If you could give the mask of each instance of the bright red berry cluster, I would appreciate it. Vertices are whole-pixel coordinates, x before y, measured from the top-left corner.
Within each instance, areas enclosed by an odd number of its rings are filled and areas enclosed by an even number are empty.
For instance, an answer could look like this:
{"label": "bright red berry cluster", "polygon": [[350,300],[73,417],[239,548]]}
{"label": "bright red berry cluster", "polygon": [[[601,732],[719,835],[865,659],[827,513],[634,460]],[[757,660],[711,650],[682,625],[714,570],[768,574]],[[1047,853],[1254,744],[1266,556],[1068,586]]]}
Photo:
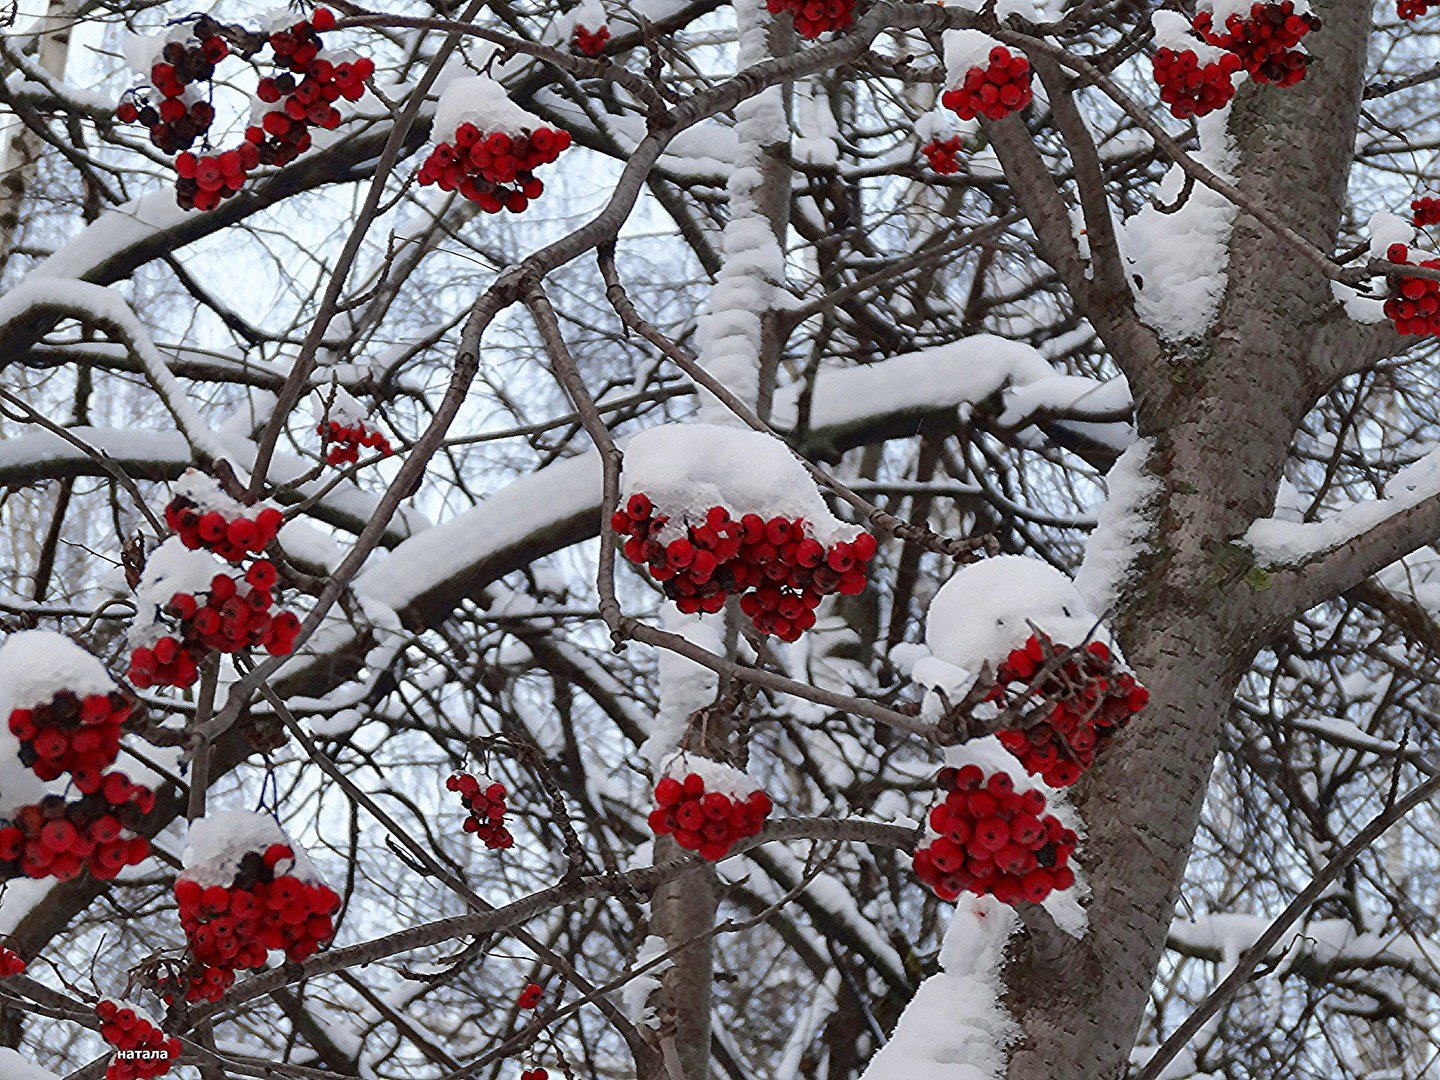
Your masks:
{"label": "bright red berry cluster", "polygon": [[181,1055],[181,1041],[175,1037],[167,1037],[162,1030],[133,1010],[103,998],[96,1006],[96,1014],[101,1023],[101,1037],[119,1051],[106,1069],[105,1080],[141,1080],[166,1074]]}
{"label": "bright red berry cluster", "polygon": [[181,875],[174,889],[182,925],[198,970],[192,973],[187,1000],[216,1001],[233,982],[237,971],[264,967],[271,950],[283,951],[288,962],[304,962],[334,936],[333,915],[340,905],[339,895],[322,883],[305,881],[281,868],[281,863],[293,863],[294,850],[286,844],[273,844],[263,852],[246,852],[230,885],[205,885]]}
{"label": "bright red berry cluster", "polygon": [[959,155],[962,148],[961,137],[957,135],[944,139],[934,138],[922,147],[922,152],[927,159],[930,166],[936,173],[943,175],[952,175],[959,171]]}
{"label": "bright red berry cluster", "polygon": [[990,895],[1010,905],[1022,900],[1039,903],[1053,891],[1074,885],[1074,873],[1067,865],[1077,842],[1076,834],[1047,811],[1046,795],[1035,789],[1017,791],[1009,775],[998,772],[987,777],[978,766],[942,769],[936,781],[947,793],[943,801],[930,811],[929,822],[934,835],[914,853],[913,866],[917,876],[942,900],[953,901],[966,890],[977,895]]}
{"label": "bright red berry cluster", "polygon": [[1028,58],[1019,54],[1013,54],[1004,45],[996,45],[990,52],[986,66],[973,66],[966,73],[960,85],[946,91],[942,96],[942,104],[967,121],[980,115],[992,120],[998,120],[1029,105],[1033,98],[1031,70]]}
{"label": "bright red berry cluster", "polygon": [[259,554],[274,540],[283,522],[283,513],[272,507],[261,508],[253,518],[241,516],[230,519],[218,510],[202,508],[184,496],[177,494],[165,508],[165,520],[168,527],[180,537],[185,547],[193,550],[206,549],[233,563],[239,563],[252,554]]}
{"label": "bright red berry cluster", "polygon": [[61,690],[47,703],[28,709],[14,709],[9,716],[9,730],[20,742],[20,761],[42,780],[50,781],[72,772],[81,791],[94,791],[102,772],[115,762],[119,752],[121,727],[131,712],[132,702],[120,693],[94,694],[82,698],[67,690]]}
{"label": "bright red berry cluster", "polygon": [[27,966],[26,962],[19,954],[8,948],[0,947],[0,978],[7,978],[21,974],[26,970]]}
{"label": "bright red berry cluster", "polygon": [[1397,0],[1397,16],[1404,20],[1414,20],[1427,14],[1431,8],[1440,7],[1440,0]]}
{"label": "bright red berry cluster", "polygon": [[626,538],[621,549],[629,562],[647,565],[650,573],[683,613],[718,612],[729,595],[740,595],[740,606],[759,632],[793,642],[815,623],[815,610],[824,596],[836,593],[856,595],[866,586],[866,565],[876,552],[876,541],[863,531],[851,541],[839,541],[827,547],[811,537],[805,519],[778,516],[767,519],[753,512],[734,519],[723,506],[710,507],[701,524],[684,523],[684,535],[664,543],[660,538],[671,521],[642,493],[635,493],[611,519],[612,530]]}
{"label": "bright red berry cluster", "polygon": [[681,780],[671,776],[662,777],[657,783],[654,794],[656,809],[649,814],[649,826],[658,835],[673,835],[679,846],[713,862],[724,858],[736,842],[758,834],[772,809],[772,802],[765,792],[758,790],[744,798],[706,789],[705,779],[691,772]]}
{"label": "bright red berry cluster", "polygon": [[603,53],[611,38],[611,34],[607,26],[602,25],[593,31],[583,25],[577,24],[574,29],[572,36],[571,44],[574,51],[586,56],[595,57]]}
{"label": "bright red berry cluster", "polygon": [[94,790],[68,803],[62,795],[47,795],[40,803],[21,807],[10,824],[0,827],[0,881],[16,877],[74,879],[83,869],[99,880],[113,880],[124,867],[137,865],[149,855],[149,841],[133,833],[145,815],[153,811],[155,796],[149,789],[131,782],[124,772],[111,772],[100,777]]}
{"label": "bright red berry cluster", "polygon": [[207,16],[196,21],[187,40],[167,42],[149,72],[153,95],[150,89],[127,92],[116,109],[116,118],[123,123],[139,123],[148,128],[151,144],[166,154],[187,150],[210,130],[216,113],[210,102],[191,89],[193,84],[211,81],[217,64],[229,54],[231,48],[219,32],[221,27]]}
{"label": "bright red berry cluster", "polygon": [[504,824],[507,808],[506,801],[507,789],[503,784],[492,781],[482,781],[469,773],[456,773],[446,781],[447,790],[459,793],[469,813],[463,824],[464,831],[475,834],[490,850],[507,849],[514,845],[513,837]]}
{"label": "bright red berry cluster", "polygon": [[1416,228],[1423,228],[1436,224],[1440,224],[1440,198],[1432,196],[1424,196],[1412,201],[1411,207],[1413,215],[1413,223]]}
{"label": "bright red berry cluster", "polygon": [[[1053,788],[1073,784],[1093,763],[1098,748],[1149,702],[1149,692],[1128,672],[1120,670],[1110,649],[1102,642],[1092,642],[1078,652],[1034,634],[1023,647],[1013,650],[998,667],[992,700],[1021,705],[1037,700],[1049,706],[1041,719],[1024,729],[999,731],[999,740],[1032,775],[1037,775]],[[1019,685],[1019,695],[1006,688]]]}
{"label": "bright red berry cluster", "polygon": [[[1404,335],[1421,336],[1440,336],[1440,281],[1395,274],[1390,278],[1390,296],[1385,302],[1383,310],[1398,332]],[[1410,263],[1408,245],[1392,244],[1387,251],[1387,261],[1398,264],[1417,265],[1430,269],[1440,269],[1440,259],[1423,260],[1417,264]]]}
{"label": "bright red berry cluster", "polygon": [[344,424],[333,420],[320,423],[317,429],[327,447],[326,463],[333,466],[356,463],[361,447],[374,449],[381,454],[387,456],[393,451],[386,437],[379,432],[367,429],[363,421],[357,421],[352,424]]}
{"label": "bright red berry cluster", "polygon": [[517,999],[517,1004],[519,1008],[526,1010],[535,1009],[543,998],[543,988],[538,984],[532,982],[526,985],[522,990]]}
{"label": "bright red berry cluster", "polygon": [[1248,17],[1234,12],[1227,17],[1223,33],[1215,29],[1213,14],[1201,11],[1194,19],[1193,26],[1208,43],[1233,53],[1239,58],[1245,70],[1257,81],[1287,87],[1303,79],[1311,58],[1296,46],[1309,33],[1322,27],[1319,18],[1309,13],[1297,12],[1294,0],[1253,3]]}
{"label": "bright red berry cluster", "polygon": [[516,214],[525,211],[529,203],[543,192],[543,183],[532,174],[534,169],[553,162],[572,142],[567,130],[541,127],[512,134],[502,131],[484,133],[472,123],[462,123],[456,129],[453,142],[440,142],[422,165],[417,176],[421,185],[439,185],[442,190],[458,192],[488,213],[496,213],[504,209]]}
{"label": "bright red berry cluster", "polygon": [[1236,93],[1235,76],[1243,67],[1240,56],[1228,51],[1202,65],[1195,51],[1190,49],[1180,50],[1164,47],[1157,50],[1153,58],[1153,73],[1163,101],[1176,118],[1202,117],[1228,104]]}
{"label": "bright red berry cluster", "polygon": [[520,1080],[548,1080],[549,1074],[547,1070],[541,1067],[523,1069],[520,1075]]}
{"label": "bright red berry cluster", "polygon": [[767,0],[767,8],[770,13],[777,14],[787,11],[791,13],[795,31],[803,38],[814,39],[827,32],[845,30],[854,22],[854,0]]}

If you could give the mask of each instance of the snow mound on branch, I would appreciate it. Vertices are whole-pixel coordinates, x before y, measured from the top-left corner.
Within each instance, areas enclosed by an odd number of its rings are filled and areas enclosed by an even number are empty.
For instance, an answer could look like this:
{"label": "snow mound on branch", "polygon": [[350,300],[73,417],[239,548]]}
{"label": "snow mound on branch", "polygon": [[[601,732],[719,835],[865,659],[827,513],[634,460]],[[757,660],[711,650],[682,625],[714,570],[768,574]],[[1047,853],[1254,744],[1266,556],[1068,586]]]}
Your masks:
{"label": "snow mound on branch", "polygon": [[68,690],[80,697],[109,693],[115,689],[115,683],[100,661],[64,635],[48,630],[33,630],[11,634],[0,647],[0,723],[14,710],[32,708],[49,702],[59,690]]}
{"label": "snow mound on branch", "polygon": [[318,389],[312,396],[312,412],[318,422],[333,422],[346,426],[351,426],[369,419],[370,411],[365,405],[342,387],[334,385]]}
{"label": "snow mound on branch", "polygon": [[135,592],[137,614],[129,629],[127,640],[132,647],[150,646],[170,632],[159,620],[160,611],[177,593],[198,594],[208,592],[215,575],[228,572],[227,567],[207,551],[187,549],[179,537],[170,537],[149,555]]}
{"label": "snow mound on branch", "polygon": [[990,51],[1002,43],[989,35],[974,29],[946,30],[942,38],[947,87],[962,83],[970,68],[987,66]]}
{"label": "snow mound on branch", "polygon": [[434,141],[453,141],[456,130],[463,123],[471,123],[483,133],[503,132],[513,135],[545,126],[542,120],[513,102],[499,82],[486,76],[467,76],[453,79],[446,83],[439,97],[432,131]]}
{"label": "snow mound on branch", "polygon": [[277,874],[287,873],[307,882],[316,882],[320,878],[306,855],[273,818],[261,812],[231,810],[212,813],[190,824],[182,857],[181,879],[194,881],[203,886],[230,886],[238,873],[242,859],[250,852],[262,854],[272,845],[283,843],[294,851],[293,867],[288,868],[284,860],[275,867]]}
{"label": "snow mound on branch", "polygon": [[22,1057],[17,1051],[7,1047],[0,1047],[0,1075],[7,1080],[59,1080],[58,1075],[35,1064]]}
{"label": "snow mound on branch", "polygon": [[839,541],[852,541],[862,529],[841,521],[829,511],[814,481],[784,443],[770,435],[749,429],[702,423],[660,425],[634,435],[626,446],[622,485],[623,494],[645,493],[659,512],[671,516],[670,533],[680,535],[680,519],[686,516],[701,522],[708,508],[724,506],[734,518],[748,513],[806,519],[814,538],[827,547]]}
{"label": "snow mound on branch", "polygon": [[1000,1080],[1006,1072],[1006,1047],[1018,1037],[1018,1027],[1000,1004],[1001,987],[999,973],[1006,944],[1018,923],[1015,911],[991,898],[965,896],[958,902],[940,952],[941,971],[924,981],[902,1014],[889,1042],[874,1056],[861,1080]]}
{"label": "snow mound on branch", "polygon": [[1143,543],[1154,527],[1153,506],[1161,491],[1159,480],[1144,469],[1154,444],[1153,438],[1137,441],[1118,458],[1106,477],[1108,496],[1097,515],[1097,524],[1086,544],[1084,559],[1075,579],[1075,585],[1088,603],[1096,610],[1106,612],[1113,606],[1119,589],[1132,572]]}
{"label": "snow mound on branch", "polygon": [[[655,1007],[649,1000],[661,986],[661,975],[673,965],[673,960],[666,959],[657,963],[642,974],[633,977],[621,987],[621,1002],[626,1015],[635,1026],[655,1028],[659,1025]],[[642,943],[636,954],[633,967],[639,969],[667,953],[668,945],[663,937],[650,935]]]}
{"label": "snow mound on branch", "polygon": [[747,773],[729,765],[681,750],[671,755],[662,762],[657,773],[657,778],[669,777],[683,782],[687,775],[693,774],[698,776],[704,781],[706,793],[717,792],[728,796],[737,801],[747,799],[761,788],[759,784]]}
{"label": "snow mound on branch", "polygon": [[172,485],[173,494],[187,499],[202,510],[219,512],[231,519],[245,516],[249,511],[239,502],[224,492],[219,482],[212,477],[196,469],[187,469]]}
{"label": "snow mound on branch", "polygon": [[1394,244],[1411,244],[1415,235],[1415,230],[1409,222],[1395,214],[1384,211],[1379,211],[1370,217],[1367,227],[1369,239],[1369,253],[1374,258],[1385,259],[1390,246]]}
{"label": "snow mound on branch", "polygon": [[[645,742],[640,748],[641,755],[658,769],[662,762],[679,744],[690,716],[696,711],[714,702],[718,689],[718,677],[715,672],[668,649],[659,650],[657,665],[659,712]],[[712,653],[724,654],[724,627],[722,618],[680,613],[671,604],[662,606],[662,618],[665,629]]]}
{"label": "snow mound on branch", "polygon": [[1190,20],[1178,11],[1158,10],[1152,14],[1151,21],[1156,48],[1168,48],[1177,52],[1194,51],[1201,66],[1212,63],[1223,57],[1227,51],[1203,41],[1193,28]]}

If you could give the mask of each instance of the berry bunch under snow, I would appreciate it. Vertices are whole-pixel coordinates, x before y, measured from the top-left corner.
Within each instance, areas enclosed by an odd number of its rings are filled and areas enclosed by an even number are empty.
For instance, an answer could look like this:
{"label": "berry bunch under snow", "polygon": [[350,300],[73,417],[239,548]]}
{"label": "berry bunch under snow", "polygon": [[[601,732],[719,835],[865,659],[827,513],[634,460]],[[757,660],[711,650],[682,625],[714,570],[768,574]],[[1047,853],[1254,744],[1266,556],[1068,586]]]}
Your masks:
{"label": "berry bunch under snow", "polygon": [[105,1071],[105,1080],[141,1080],[166,1074],[180,1057],[181,1045],[178,1038],[166,1035],[153,1020],[135,1009],[103,998],[96,1006],[96,1014],[101,1023],[100,1031],[103,1040],[118,1051]]}
{"label": "berry bunch under snow", "polygon": [[1018,759],[1026,770],[1053,787],[1070,786],[1092,765],[1098,748],[1148,703],[1149,693],[1128,671],[1121,670],[1109,646],[1096,640],[1077,650],[1056,643],[1044,634],[1032,634],[1023,647],[1013,650],[998,667],[991,699],[1010,707],[1041,712],[1026,728],[998,731],[998,741]]}
{"label": "berry bunch under snow", "polygon": [[772,808],[771,799],[745,773],[720,763],[687,756],[674,758],[663,770],[654,792],[656,807],[649,815],[650,828],[658,835],[671,835],[681,847],[711,861],[723,859],[738,841],[759,834]]}
{"label": "berry bunch under snow", "polygon": [[854,0],[766,0],[767,9],[771,14],[790,13],[795,30],[801,37],[812,40],[824,33],[844,30],[852,25],[854,18]]}
{"label": "berry bunch under snow", "polygon": [[220,34],[221,26],[207,17],[202,17],[186,28],[180,29],[160,46],[159,54],[148,68],[150,87],[126,92],[116,110],[116,118],[123,123],[138,123],[148,128],[151,144],[168,155],[187,150],[209,132],[215,117],[214,107],[194,87],[213,78],[215,66],[230,53],[229,43]]}
{"label": "berry bunch under snow", "polygon": [[962,147],[962,141],[959,134],[942,139],[937,137],[924,144],[921,149],[931,168],[937,173],[943,175],[952,175],[959,171],[959,157]]}
{"label": "berry bunch under snow", "polygon": [[149,856],[149,841],[135,832],[154,807],[155,795],[146,787],[133,783],[125,773],[117,771],[104,774],[94,791],[69,802],[59,794],[46,795],[38,804],[24,805],[15,812],[11,822],[0,827],[0,881],[22,876],[33,878],[53,877],[62,881],[71,880],[83,870],[100,880],[112,880],[127,866],[137,865]]}
{"label": "berry bunch under snow", "polygon": [[373,449],[387,457],[392,451],[391,444],[380,431],[368,429],[363,421],[346,424],[333,420],[318,424],[318,430],[326,449],[325,463],[334,466],[354,463],[358,460],[361,448]]}
{"label": "berry bunch under snow", "polygon": [[1053,891],[1066,889],[1074,885],[1074,873],[1067,865],[1077,843],[1076,834],[1047,812],[1046,796],[1037,789],[1017,790],[1010,776],[1002,772],[987,776],[977,765],[941,769],[936,782],[948,794],[930,813],[928,839],[914,853],[913,867],[916,874],[941,900],[953,901],[964,892],[993,896],[1002,903],[1041,902]]}
{"label": "berry bunch under snow", "polygon": [[210,551],[231,563],[240,563],[251,555],[262,553],[275,538],[283,521],[282,513],[273,507],[260,507],[252,513],[225,494],[214,480],[194,470],[189,470],[176,483],[173,495],[164,512],[166,524],[188,549]]}
{"label": "berry bunch under snow", "polygon": [[[1400,334],[1413,336],[1432,336],[1440,334],[1440,281],[1426,278],[1410,277],[1399,273],[1390,275],[1390,294],[1383,307],[1384,313]],[[1430,269],[1440,269],[1440,259],[1433,258],[1411,263],[1408,244],[1392,244],[1387,250],[1387,261],[1398,264],[1416,265]]]}
{"label": "berry bunch under snow", "polygon": [[1177,12],[1163,10],[1153,13],[1152,22],[1157,48],[1153,58],[1153,74],[1163,101],[1177,118],[1203,117],[1229,104],[1236,92],[1236,78],[1244,66],[1238,55],[1204,42],[1191,23]]}
{"label": "berry bunch under snow", "polygon": [[132,702],[116,690],[80,696],[66,689],[57,692],[49,701],[27,709],[18,708],[11,711],[8,722],[9,730],[20,742],[20,760],[42,780],[55,780],[67,772],[73,775],[77,787],[83,792],[96,790],[101,775],[118,757],[122,725],[131,713]]}
{"label": "berry bunch under snow", "polygon": [[439,141],[418,171],[420,185],[437,185],[444,191],[457,191],[489,214],[505,210],[521,214],[543,191],[544,184],[532,174],[538,167],[554,162],[572,141],[568,130],[547,128],[540,120],[509,100],[500,84],[486,77],[469,77],[452,80],[441,94],[434,128]]}
{"label": "berry bunch under snow", "polygon": [[1026,56],[1015,53],[978,30],[948,31],[944,36],[946,69],[949,78],[957,82],[941,96],[941,104],[966,121],[982,116],[994,121],[1024,109],[1033,99],[1031,66]]}
{"label": "berry bunch under snow", "polygon": [[1201,10],[1194,19],[1194,26],[1208,44],[1235,54],[1246,71],[1259,82],[1288,87],[1303,79],[1311,58],[1299,45],[1306,35],[1321,28],[1320,19],[1308,11],[1303,1],[1298,5],[1292,0],[1268,3],[1258,2],[1251,4],[1247,13],[1242,5],[1224,16],[1222,29],[1216,27],[1218,3],[1212,1],[1211,10]]}
{"label": "berry bunch under snow", "polygon": [[310,957],[334,936],[333,916],[340,904],[340,896],[317,879],[308,861],[274,820],[263,814],[231,811],[214,814],[192,824],[184,855],[184,867],[173,889],[193,960],[186,1000],[215,1001],[234,981],[236,971],[264,967],[270,951],[283,951],[288,962],[300,962]]}
{"label": "berry bunch under snow", "polygon": [[467,773],[456,773],[446,781],[447,790],[460,793],[462,801],[469,813],[463,824],[464,831],[473,834],[492,850],[509,849],[515,841],[505,825],[507,789],[504,784]]}
{"label": "berry bunch under snow", "polygon": [[1423,196],[1412,201],[1411,206],[1413,217],[1413,225],[1417,228],[1423,228],[1436,224],[1440,224],[1440,198],[1432,196]]}

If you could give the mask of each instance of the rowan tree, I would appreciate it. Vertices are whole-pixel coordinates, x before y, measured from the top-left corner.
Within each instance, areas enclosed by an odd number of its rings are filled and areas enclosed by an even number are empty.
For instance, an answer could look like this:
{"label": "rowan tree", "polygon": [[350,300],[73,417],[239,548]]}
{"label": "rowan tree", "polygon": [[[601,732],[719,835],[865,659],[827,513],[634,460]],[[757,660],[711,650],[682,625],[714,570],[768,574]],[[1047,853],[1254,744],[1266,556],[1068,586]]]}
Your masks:
{"label": "rowan tree", "polygon": [[251,1077],[1035,1080],[1426,1076],[1436,1070],[1437,739],[1440,255],[1435,0],[740,0],[508,0],[284,7],[55,0],[11,9],[0,45],[0,720],[0,1077]]}

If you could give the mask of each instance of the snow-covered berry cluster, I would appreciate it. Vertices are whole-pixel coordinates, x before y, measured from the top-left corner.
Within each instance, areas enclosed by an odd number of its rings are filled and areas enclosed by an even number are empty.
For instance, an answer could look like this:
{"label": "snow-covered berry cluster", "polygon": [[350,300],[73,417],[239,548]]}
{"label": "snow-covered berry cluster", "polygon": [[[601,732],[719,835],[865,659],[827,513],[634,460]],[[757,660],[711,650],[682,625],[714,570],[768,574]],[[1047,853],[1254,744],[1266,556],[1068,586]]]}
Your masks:
{"label": "snow-covered berry cluster", "polygon": [[715,762],[698,762],[691,760],[698,770],[676,775],[667,773],[658,780],[654,793],[656,808],[649,814],[649,826],[658,835],[671,835],[681,847],[711,861],[723,860],[737,841],[759,834],[772,808],[771,799],[743,773]]}
{"label": "snow-covered berry cluster", "polygon": [[26,962],[18,953],[8,948],[0,947],[0,978],[9,978],[23,973],[27,968]]}
{"label": "snow-covered berry cluster", "polygon": [[326,447],[326,463],[333,466],[356,463],[361,447],[375,450],[382,455],[387,456],[392,452],[391,444],[382,433],[368,428],[362,420],[347,424],[335,420],[321,422],[317,428]]}
{"label": "snow-covered berry cluster", "polygon": [[1162,47],[1156,50],[1153,59],[1153,74],[1162,99],[1174,116],[1180,119],[1205,116],[1229,103],[1236,93],[1235,78],[1244,65],[1236,53],[1223,51],[1202,63],[1196,50]]}
{"label": "snow-covered berry cluster", "polygon": [[467,773],[456,773],[446,781],[447,790],[460,793],[462,801],[469,813],[463,824],[464,831],[473,834],[492,850],[507,849],[513,846],[514,838],[505,826],[507,788],[504,784]]}
{"label": "snow-covered berry cluster", "polygon": [[[1393,274],[1390,278],[1390,294],[1383,307],[1384,313],[1400,334],[1413,336],[1440,336],[1440,281],[1431,279]],[[1420,266],[1429,269],[1440,269],[1440,259],[1426,259],[1416,263],[1410,263],[1408,246],[1404,244],[1392,244],[1387,250],[1387,260],[1391,263]]]}
{"label": "snow-covered berry cluster", "polygon": [[1037,789],[1017,790],[1011,777],[1003,772],[987,775],[976,765],[942,769],[936,781],[946,793],[944,800],[930,810],[928,840],[916,850],[912,861],[916,875],[942,900],[953,901],[963,892],[993,896],[1002,903],[1041,902],[1053,891],[1067,889],[1074,883],[1074,873],[1067,865],[1077,842],[1076,834],[1047,812],[1047,797]]}
{"label": "snow-covered berry cluster", "polygon": [[124,124],[139,123],[147,128],[151,143],[165,154],[187,150],[208,133],[215,119],[215,111],[209,100],[194,89],[195,84],[208,82],[213,78],[216,65],[230,53],[230,46],[221,33],[223,28],[209,17],[201,17],[191,25],[185,38],[166,41],[148,72],[150,87],[125,92],[116,110],[116,118]]}
{"label": "snow-covered berry cluster", "polygon": [[196,501],[195,487],[175,495],[165,508],[164,515],[167,526],[179,537],[186,548],[193,550],[208,550],[233,563],[239,563],[252,554],[260,554],[274,540],[283,521],[283,513],[272,507],[261,507],[253,517],[246,516],[235,506],[208,507]]}
{"label": "snow-covered berry cluster", "polygon": [[[806,520],[778,515],[768,519],[755,512],[736,518],[723,506],[711,506],[697,522],[686,519],[672,526],[671,517],[659,512],[647,495],[635,492],[612,517],[611,528],[624,539],[621,551],[630,562],[645,566],[682,613],[718,612],[729,595],[740,595],[740,606],[759,632],[792,642],[816,623],[815,610],[824,596],[836,593],[856,595],[866,587],[866,566],[876,552],[875,538],[862,531],[851,541],[838,540],[827,548],[811,536],[812,529]],[[671,540],[662,539],[671,531],[679,533]]]}
{"label": "snow-covered berry cluster", "polygon": [[1403,20],[1414,20],[1424,16],[1433,8],[1440,7],[1440,0],[1396,0],[1397,16]]}
{"label": "snow-covered berry cluster", "polygon": [[827,32],[845,30],[854,22],[854,0],[767,0],[766,7],[771,14],[778,14],[789,11],[795,30],[802,38],[814,39]]}
{"label": "snow-covered berry cluster", "polygon": [[105,1042],[118,1050],[105,1072],[105,1080],[143,1080],[167,1074],[180,1057],[181,1045],[178,1038],[166,1035],[153,1021],[136,1010],[108,999],[103,999],[95,1006],[101,1034]]}
{"label": "snow-covered berry cluster", "polygon": [[137,865],[149,856],[149,841],[135,832],[144,816],[153,811],[155,796],[147,787],[132,783],[125,773],[116,771],[101,776],[95,790],[70,801],[57,794],[44,796],[39,803],[19,807],[10,823],[0,827],[0,881],[17,877],[74,879],[83,869],[99,880],[112,880],[124,867]]}
{"label": "snow-covered berry cluster", "polygon": [[538,984],[532,982],[527,984],[521,991],[517,998],[517,1006],[523,1010],[531,1010],[537,1008],[543,997],[543,988]]}
{"label": "snow-covered berry cluster", "polygon": [[33,707],[12,709],[8,722],[9,730],[20,742],[20,761],[42,780],[55,780],[67,772],[73,774],[80,791],[94,791],[101,775],[118,757],[122,725],[130,715],[132,702],[117,691],[80,696],[68,690],[61,690],[49,701]]}
{"label": "snow-covered berry cluster", "polygon": [[1305,10],[1298,9],[1294,0],[1252,3],[1248,16],[1233,11],[1225,18],[1223,30],[1216,28],[1213,13],[1202,10],[1196,15],[1193,26],[1208,44],[1235,54],[1246,71],[1259,82],[1288,87],[1303,79],[1311,57],[1298,45],[1306,35],[1321,28],[1320,18]]}
{"label": "snow-covered berry cluster", "polygon": [[1440,224],[1440,197],[1428,196],[1423,196],[1412,201],[1411,206],[1413,217],[1413,223],[1416,228],[1424,228],[1436,224]]}
{"label": "snow-covered berry cluster", "polygon": [[999,731],[999,740],[1028,771],[1053,787],[1071,786],[1093,764],[1098,748],[1148,703],[1149,693],[1128,671],[1120,670],[1114,655],[1104,642],[1094,641],[1077,651],[1052,642],[1047,636],[1032,634],[1025,645],[1012,651],[998,667],[991,699],[1024,709],[1032,702],[1045,711],[1037,721],[1025,728]]}
{"label": "snow-covered berry cluster", "polygon": [[340,904],[339,896],[325,884],[294,875],[296,860],[293,845],[274,842],[261,851],[249,850],[239,857],[228,885],[192,875],[188,867],[176,881],[174,892],[182,925],[195,963],[187,993],[187,1000],[216,1001],[233,982],[237,971],[264,967],[270,951],[283,951],[288,962],[301,962],[313,955],[334,936],[333,916]]}
{"label": "snow-covered berry cluster", "polygon": [[456,191],[488,213],[498,213],[501,209],[520,214],[543,192],[544,183],[533,175],[533,169],[554,162],[572,141],[568,131],[540,126],[513,134],[505,131],[483,132],[472,123],[464,123],[456,128],[453,142],[440,142],[421,166],[418,176],[421,185],[437,185],[444,191]]}
{"label": "snow-covered berry cluster", "polygon": [[571,46],[574,51],[582,55],[593,57],[601,55],[612,37],[607,25],[601,24],[593,30],[584,25],[577,23],[574,28],[571,39]]}
{"label": "snow-covered berry cluster", "polygon": [[947,138],[934,138],[921,147],[931,169],[942,175],[952,175],[959,171],[959,157],[962,147],[962,140],[958,134]]}
{"label": "snow-covered berry cluster", "polygon": [[1006,46],[997,44],[990,49],[986,64],[970,66],[958,85],[944,92],[941,99],[942,104],[963,119],[968,120],[983,116],[991,120],[999,120],[1028,106],[1033,98],[1031,67],[1027,57],[1011,52]]}

